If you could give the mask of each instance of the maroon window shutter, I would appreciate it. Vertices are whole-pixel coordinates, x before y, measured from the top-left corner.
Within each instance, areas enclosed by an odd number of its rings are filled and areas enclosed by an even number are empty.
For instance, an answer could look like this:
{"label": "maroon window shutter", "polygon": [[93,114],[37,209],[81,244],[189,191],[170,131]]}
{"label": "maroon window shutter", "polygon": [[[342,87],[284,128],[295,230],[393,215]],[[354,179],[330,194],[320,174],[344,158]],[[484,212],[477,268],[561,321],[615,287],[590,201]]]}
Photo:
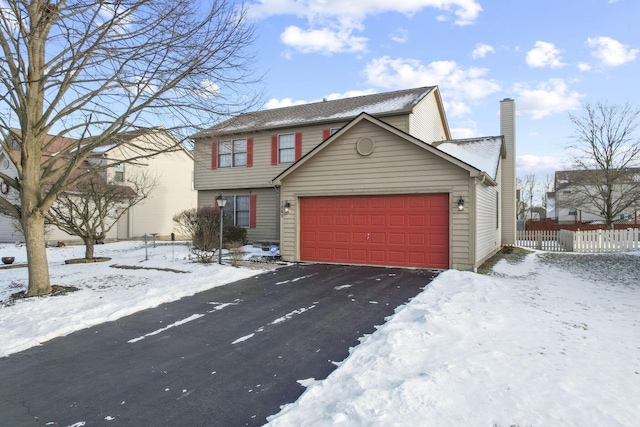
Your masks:
{"label": "maroon window shutter", "polygon": [[218,141],[213,141],[211,147],[211,168],[216,170],[217,166],[218,148]]}
{"label": "maroon window shutter", "polygon": [[250,197],[250,207],[249,205],[250,212],[249,227],[251,228],[255,228],[256,226],[256,203],[257,197],[255,194],[251,194]]}
{"label": "maroon window shutter", "polygon": [[271,164],[273,165],[277,165],[278,163],[278,136],[276,135],[272,135],[271,140]]}
{"label": "maroon window shutter", "polygon": [[322,137],[323,141],[330,137],[331,135],[331,130],[329,129],[324,129],[322,132]]}
{"label": "maroon window shutter", "polygon": [[253,138],[248,138],[247,141],[247,145],[246,150],[247,148],[247,153],[246,166],[248,167],[252,167],[253,165]]}
{"label": "maroon window shutter", "polygon": [[220,211],[220,207],[218,206],[217,199],[218,195],[217,194],[214,198],[213,202],[214,210],[215,213],[219,213]]}
{"label": "maroon window shutter", "polygon": [[295,133],[295,161],[298,161],[302,156],[302,133],[298,132],[299,133]]}

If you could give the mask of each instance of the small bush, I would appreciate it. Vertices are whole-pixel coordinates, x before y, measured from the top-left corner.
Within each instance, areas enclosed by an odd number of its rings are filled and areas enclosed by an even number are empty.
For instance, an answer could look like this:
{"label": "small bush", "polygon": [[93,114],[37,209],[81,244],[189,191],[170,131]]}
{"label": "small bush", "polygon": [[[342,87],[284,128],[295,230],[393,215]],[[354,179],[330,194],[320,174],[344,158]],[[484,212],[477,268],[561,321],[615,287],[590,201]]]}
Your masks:
{"label": "small bush", "polygon": [[231,225],[227,226],[225,224],[223,234],[223,241],[230,244],[234,244],[238,243],[242,246],[247,244],[247,232],[246,228]]}
{"label": "small bush", "polygon": [[242,242],[231,242],[224,247],[229,251],[231,258],[231,266],[237,267],[243,256],[245,252],[241,250],[244,245]]}

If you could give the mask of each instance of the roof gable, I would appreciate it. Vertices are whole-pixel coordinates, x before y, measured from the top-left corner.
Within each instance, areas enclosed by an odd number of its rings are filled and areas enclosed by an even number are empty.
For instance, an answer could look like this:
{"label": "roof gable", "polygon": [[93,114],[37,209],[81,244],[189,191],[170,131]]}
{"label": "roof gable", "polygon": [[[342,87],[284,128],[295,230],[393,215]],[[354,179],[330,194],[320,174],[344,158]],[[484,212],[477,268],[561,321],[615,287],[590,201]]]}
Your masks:
{"label": "roof gable", "polygon": [[419,102],[437,87],[432,86],[341,99],[259,111],[250,113],[245,113],[225,121],[211,128],[198,133],[192,137],[197,138],[220,134],[253,131],[270,128],[344,120],[350,120],[363,112],[376,116],[383,115],[410,113]]}
{"label": "roof gable", "polygon": [[299,160],[286,169],[273,179],[272,183],[276,185],[280,185],[283,179],[302,166],[310,159],[342,136],[351,129],[363,121],[367,121],[388,131],[409,142],[469,172],[471,176],[478,176],[482,175],[482,171],[471,165],[429,144],[424,142],[366,113],[362,113],[334,134],[315,147]]}

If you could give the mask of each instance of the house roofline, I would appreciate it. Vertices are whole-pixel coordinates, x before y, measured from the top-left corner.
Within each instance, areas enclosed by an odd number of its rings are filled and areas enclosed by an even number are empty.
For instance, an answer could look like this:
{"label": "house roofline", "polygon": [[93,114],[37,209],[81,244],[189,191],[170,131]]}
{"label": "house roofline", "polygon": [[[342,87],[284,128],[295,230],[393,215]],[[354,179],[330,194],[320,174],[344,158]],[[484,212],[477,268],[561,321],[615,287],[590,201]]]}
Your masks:
{"label": "house roofline", "polygon": [[[323,149],[363,120],[366,120],[420,147],[469,172],[471,177],[481,177],[483,172],[475,167],[440,150],[436,147],[421,140],[367,113],[363,112],[353,119],[334,134],[316,146],[297,161],[284,170],[271,181],[272,185],[281,185],[283,179],[304,164],[310,158]],[[487,176],[495,185],[495,181],[487,175]]]}

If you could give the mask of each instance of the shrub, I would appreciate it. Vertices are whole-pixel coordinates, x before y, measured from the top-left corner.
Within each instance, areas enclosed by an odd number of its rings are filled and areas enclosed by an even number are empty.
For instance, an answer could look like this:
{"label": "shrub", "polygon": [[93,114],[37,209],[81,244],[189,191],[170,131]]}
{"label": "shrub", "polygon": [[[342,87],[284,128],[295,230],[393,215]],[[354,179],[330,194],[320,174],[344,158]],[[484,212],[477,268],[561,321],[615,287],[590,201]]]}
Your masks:
{"label": "shrub", "polygon": [[227,226],[223,224],[224,225],[223,238],[224,242],[233,243],[238,243],[242,246],[247,244],[247,231],[245,228],[232,225]]}

